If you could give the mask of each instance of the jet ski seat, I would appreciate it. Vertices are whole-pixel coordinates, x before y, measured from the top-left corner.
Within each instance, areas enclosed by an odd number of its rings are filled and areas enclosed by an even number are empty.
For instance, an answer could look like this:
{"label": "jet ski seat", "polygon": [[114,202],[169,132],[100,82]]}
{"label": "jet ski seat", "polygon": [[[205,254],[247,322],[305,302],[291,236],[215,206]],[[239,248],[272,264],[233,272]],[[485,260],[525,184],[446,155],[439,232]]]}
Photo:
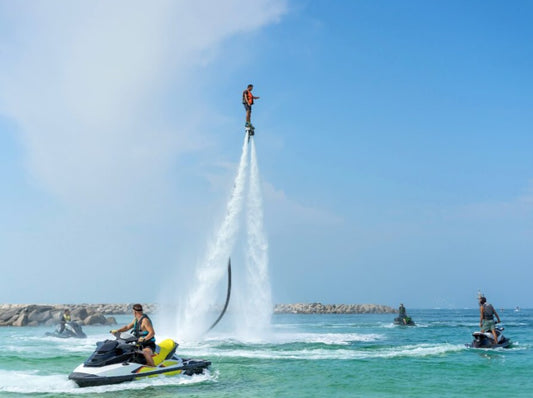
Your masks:
{"label": "jet ski seat", "polygon": [[154,364],[157,366],[167,359],[171,358],[174,354],[178,346],[172,339],[166,339],[158,344],[159,348],[159,352],[156,353],[153,357]]}

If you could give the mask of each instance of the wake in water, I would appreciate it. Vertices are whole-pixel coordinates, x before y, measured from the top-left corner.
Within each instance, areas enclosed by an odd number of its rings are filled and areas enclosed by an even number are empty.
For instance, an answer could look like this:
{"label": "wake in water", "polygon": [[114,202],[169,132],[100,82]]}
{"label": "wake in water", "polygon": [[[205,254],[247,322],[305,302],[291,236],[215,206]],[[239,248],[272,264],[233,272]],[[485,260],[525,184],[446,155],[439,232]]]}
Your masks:
{"label": "wake in water", "polygon": [[63,394],[68,393],[86,395],[99,394],[116,392],[117,393],[129,390],[133,391],[151,387],[162,386],[181,386],[205,383],[207,381],[216,381],[218,376],[218,372],[212,373],[208,371],[201,375],[164,377],[150,379],[150,378],[119,384],[80,388],[71,381],[63,374],[53,374],[45,375],[41,374],[37,371],[5,371],[0,369],[0,380],[2,380],[0,387],[0,392],[24,394]]}
{"label": "wake in water", "polygon": [[[179,334],[185,338],[197,336],[199,331],[204,331],[212,320],[212,310],[219,303],[215,302],[217,295],[212,293],[224,282],[226,274],[226,264],[234,249],[241,224],[241,212],[246,205],[246,244],[245,248],[246,276],[240,286],[233,286],[240,294],[233,295],[234,305],[230,303],[235,329],[242,336],[253,336],[268,331],[273,307],[268,272],[268,245],[263,224],[263,209],[258,165],[254,140],[245,134],[240,161],[230,198],[226,208],[226,214],[212,244],[208,249],[206,259],[197,267],[195,283],[179,315],[178,326]],[[243,274],[243,267],[233,263],[234,273]]]}
{"label": "wake in water", "polygon": [[[212,369],[204,375],[161,377],[107,386],[79,388],[67,378],[71,371],[94,350],[94,342],[106,337],[109,326],[87,326],[89,343],[43,336],[49,327],[0,328],[0,397],[29,395],[52,396],[93,396],[126,398],[148,394],[154,398],[175,396],[248,397],[252,390],[255,395],[267,397],[320,396],[352,397],[355,391],[361,396],[396,397],[410,395],[429,397],[464,397],[466,391],[478,391],[480,379],[491,373],[491,396],[527,397],[531,395],[531,376],[526,370],[533,366],[533,352],[531,345],[533,310],[523,310],[506,314],[509,334],[514,338],[511,349],[477,350],[466,348],[464,343],[470,341],[472,329],[477,329],[480,313],[476,310],[419,310],[414,313],[428,327],[390,328],[391,314],[315,315],[285,314],[273,315],[272,332],[267,338],[244,342],[235,338],[235,333],[223,327],[201,339],[184,344],[178,349],[185,357],[213,359]],[[445,328],[442,323],[444,319],[454,320]],[[130,315],[120,315],[118,321],[126,321]]]}

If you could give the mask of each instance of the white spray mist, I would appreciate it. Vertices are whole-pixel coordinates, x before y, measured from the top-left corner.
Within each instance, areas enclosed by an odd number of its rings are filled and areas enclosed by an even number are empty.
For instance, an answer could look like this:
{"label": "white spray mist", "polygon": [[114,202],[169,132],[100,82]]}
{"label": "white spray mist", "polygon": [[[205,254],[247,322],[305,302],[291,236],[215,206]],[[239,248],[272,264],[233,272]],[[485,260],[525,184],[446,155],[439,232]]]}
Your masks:
{"label": "white spray mist", "polygon": [[243,207],[243,194],[246,181],[246,173],[248,165],[248,145],[246,136],[244,140],[240,161],[231,196],[227,205],[225,218],[219,229],[214,242],[208,249],[206,258],[197,269],[196,276],[197,282],[194,288],[190,293],[178,325],[180,334],[186,336],[197,336],[199,330],[206,330],[209,321],[206,316],[209,310],[214,307],[216,295],[212,293],[217,290],[217,285],[225,277],[227,262],[235,243],[236,237],[239,227],[239,216]]}
{"label": "white spray mist", "polygon": [[255,336],[259,333],[264,334],[269,331],[272,312],[273,308],[270,283],[268,272],[268,242],[265,234],[263,222],[263,208],[258,165],[254,140],[251,140],[251,155],[248,198],[246,202],[247,206],[246,220],[247,226],[246,264],[247,270],[247,284],[246,288],[248,301],[244,311],[244,325],[248,333]]}

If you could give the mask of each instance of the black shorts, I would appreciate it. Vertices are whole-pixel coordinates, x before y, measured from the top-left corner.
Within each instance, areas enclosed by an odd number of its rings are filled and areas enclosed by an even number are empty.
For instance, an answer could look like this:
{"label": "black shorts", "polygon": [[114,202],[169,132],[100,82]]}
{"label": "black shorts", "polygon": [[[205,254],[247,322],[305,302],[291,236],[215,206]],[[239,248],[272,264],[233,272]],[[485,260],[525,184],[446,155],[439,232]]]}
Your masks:
{"label": "black shorts", "polygon": [[151,349],[153,354],[155,352],[156,346],[154,341],[144,341],[146,342],[142,342],[139,344],[141,349],[142,350],[147,347]]}
{"label": "black shorts", "polygon": [[246,111],[250,111],[251,113],[252,107],[252,106],[246,103],[243,103],[244,107]]}

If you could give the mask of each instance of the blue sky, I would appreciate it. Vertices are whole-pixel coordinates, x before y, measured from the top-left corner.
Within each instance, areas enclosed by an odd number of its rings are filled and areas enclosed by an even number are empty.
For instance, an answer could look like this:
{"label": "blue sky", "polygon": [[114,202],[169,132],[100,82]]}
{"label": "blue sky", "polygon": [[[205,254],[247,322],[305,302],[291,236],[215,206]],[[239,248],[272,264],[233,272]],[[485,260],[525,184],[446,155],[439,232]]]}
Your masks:
{"label": "blue sky", "polygon": [[241,150],[244,115],[239,95],[249,82],[259,98],[252,114],[263,190],[273,298],[275,302],[374,303],[424,308],[473,307],[480,288],[496,306],[533,306],[529,293],[533,270],[533,76],[533,6],[530,2],[464,1],[245,1],[144,4],[140,2],[0,2],[0,237],[2,302],[110,302],[155,301],[163,280],[179,290],[203,254],[224,213]]}

